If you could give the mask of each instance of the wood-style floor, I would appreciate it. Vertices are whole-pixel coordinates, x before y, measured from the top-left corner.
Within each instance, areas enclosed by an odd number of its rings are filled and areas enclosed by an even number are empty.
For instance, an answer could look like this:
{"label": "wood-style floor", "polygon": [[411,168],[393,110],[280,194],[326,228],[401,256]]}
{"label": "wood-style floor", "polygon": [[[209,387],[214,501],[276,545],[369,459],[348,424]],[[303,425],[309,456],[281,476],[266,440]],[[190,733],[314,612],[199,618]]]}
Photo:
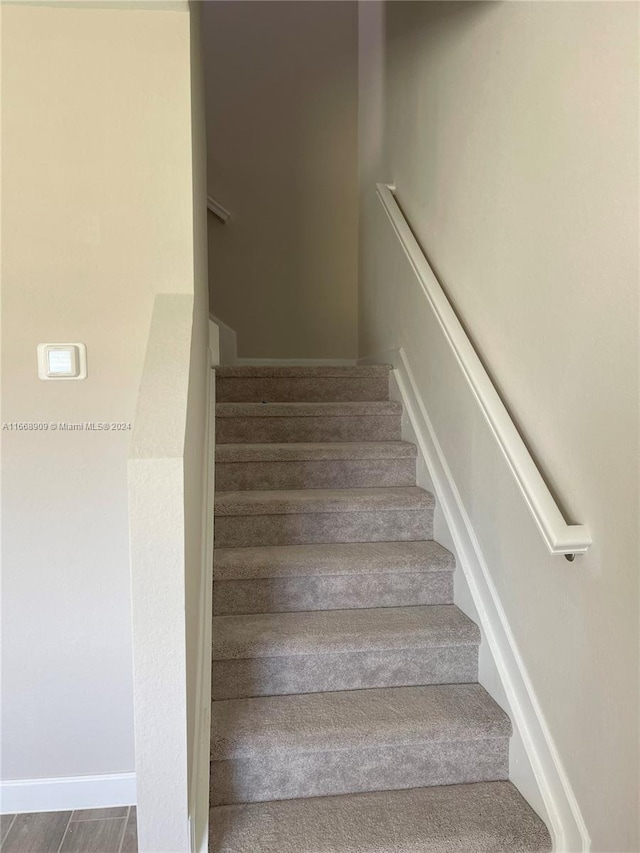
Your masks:
{"label": "wood-style floor", "polygon": [[2,853],[137,853],[136,808],[122,807],[77,811],[38,813],[0,816],[0,842]]}

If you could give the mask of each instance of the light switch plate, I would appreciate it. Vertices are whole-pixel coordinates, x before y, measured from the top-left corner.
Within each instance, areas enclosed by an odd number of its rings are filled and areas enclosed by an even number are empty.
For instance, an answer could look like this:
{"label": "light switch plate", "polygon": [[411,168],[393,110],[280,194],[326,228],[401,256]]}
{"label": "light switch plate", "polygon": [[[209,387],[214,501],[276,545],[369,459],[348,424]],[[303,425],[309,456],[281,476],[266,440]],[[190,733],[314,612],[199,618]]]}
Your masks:
{"label": "light switch plate", "polygon": [[74,380],[85,379],[87,375],[86,346],[82,343],[43,343],[37,345],[38,365],[38,375],[41,380]]}

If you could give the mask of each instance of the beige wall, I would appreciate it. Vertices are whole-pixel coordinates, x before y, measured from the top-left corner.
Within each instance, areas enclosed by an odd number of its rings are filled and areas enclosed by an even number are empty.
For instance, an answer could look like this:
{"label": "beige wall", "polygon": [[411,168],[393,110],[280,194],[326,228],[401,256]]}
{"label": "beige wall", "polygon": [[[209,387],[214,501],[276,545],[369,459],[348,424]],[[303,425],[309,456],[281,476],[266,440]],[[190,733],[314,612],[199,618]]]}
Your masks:
{"label": "beige wall", "polygon": [[[361,150],[362,210],[360,345],[362,356],[405,346],[539,701],[597,852],[638,851],[638,388],[638,3],[479,3],[394,2],[386,4],[383,53],[378,64],[364,50],[361,101],[361,126],[381,128],[378,148],[369,138]],[[401,283],[401,268],[383,260],[389,242],[387,218],[377,211],[373,185],[374,179],[396,183],[399,202],[569,519],[589,525],[595,542],[587,555],[572,563],[548,556],[490,434],[476,416],[454,361],[449,362],[437,325],[431,327],[418,289]],[[373,23],[366,32],[372,52],[379,32]]]}
{"label": "beige wall", "polygon": [[190,107],[191,157],[184,191],[191,190],[192,244],[190,248],[193,293],[160,294],[155,298],[128,466],[130,510],[134,671],[134,708],[137,796],[138,846],[140,853],[178,853],[205,848],[209,806],[209,778],[210,679],[213,503],[213,456],[209,446],[209,388],[213,375],[208,348],[208,313],[206,189],[206,141],[204,123],[204,94],[200,37],[200,3],[190,4],[190,53],[182,56],[190,65],[190,91],[183,92]]}
{"label": "beige wall", "polygon": [[232,222],[224,227],[210,215],[210,288],[213,313],[237,331],[239,356],[271,358],[352,358],[356,356],[357,272],[357,4],[352,2],[210,2],[204,4],[205,55],[207,108],[209,194],[232,212]]}
{"label": "beige wall", "polygon": [[[127,4],[105,4],[93,9],[76,5],[3,5],[2,12],[2,301],[3,343],[2,420],[40,422],[133,421],[154,295],[161,292],[192,294],[200,260],[194,262],[189,11],[185,4],[153,5],[142,11]],[[134,769],[130,583],[126,468],[131,432],[3,432],[2,697],[2,778],[27,779],[121,773]],[[36,377],[36,344],[47,341],[83,341],[87,344],[89,377],[83,382],[42,382]],[[190,411],[200,418],[204,369],[198,366],[189,393]],[[202,452],[200,423],[189,433],[196,449],[186,470]],[[199,530],[187,531],[187,556],[193,564]],[[204,356],[201,328],[191,358]],[[200,478],[191,487],[201,500]]]}

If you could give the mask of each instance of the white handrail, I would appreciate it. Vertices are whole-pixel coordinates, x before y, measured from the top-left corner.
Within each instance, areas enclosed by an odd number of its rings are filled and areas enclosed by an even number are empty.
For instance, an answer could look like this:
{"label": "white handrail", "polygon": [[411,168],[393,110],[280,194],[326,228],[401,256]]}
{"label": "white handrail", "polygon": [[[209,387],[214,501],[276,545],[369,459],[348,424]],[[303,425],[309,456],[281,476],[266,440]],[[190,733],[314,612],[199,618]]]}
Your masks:
{"label": "white handrail", "polygon": [[592,543],[590,532],[585,525],[567,523],[479,358],[410,228],[394,196],[394,186],[377,183],[377,194],[383,206],[426,297],[484,415],[506,459],[545,542],[551,554],[563,554],[571,560],[575,554],[585,552]]}
{"label": "white handrail", "polygon": [[231,218],[231,213],[218,202],[210,196],[207,196],[207,208],[219,219],[224,223],[228,222]]}

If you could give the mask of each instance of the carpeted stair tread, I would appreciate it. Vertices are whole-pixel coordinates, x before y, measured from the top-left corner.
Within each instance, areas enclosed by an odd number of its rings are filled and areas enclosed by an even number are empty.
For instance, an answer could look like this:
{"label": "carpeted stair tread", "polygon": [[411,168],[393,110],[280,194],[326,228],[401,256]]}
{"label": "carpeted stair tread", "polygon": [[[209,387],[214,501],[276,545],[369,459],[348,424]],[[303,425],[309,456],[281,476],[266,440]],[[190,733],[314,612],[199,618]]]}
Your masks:
{"label": "carpeted stair tread", "polygon": [[342,378],[351,379],[381,377],[388,377],[389,372],[393,369],[391,365],[374,364],[376,365],[327,365],[315,366],[293,365],[288,366],[266,365],[226,366],[216,367],[216,376],[223,379],[264,378],[268,377],[283,378]]}
{"label": "carpeted stair tread", "polygon": [[359,401],[257,402],[217,402],[216,407],[216,439],[218,444],[261,443],[354,442],[377,441],[398,441],[402,438],[401,431],[402,407],[400,403],[382,399],[371,400],[369,394]]}
{"label": "carpeted stair tread", "polygon": [[510,782],[500,781],[303,799],[218,807],[211,810],[210,850],[214,853],[348,853],[549,853],[553,847],[545,825]]}
{"label": "carpeted stair tread", "polygon": [[213,618],[213,660],[222,660],[354,652],[478,645],[480,641],[479,628],[454,605],[431,605],[426,606],[380,608],[353,610],[320,611],[232,616],[217,616]]}
{"label": "carpeted stair tread", "polygon": [[[350,442],[325,442],[313,444],[218,444],[215,479],[217,491],[328,489],[334,488],[407,487],[416,485],[416,459],[414,447],[397,442],[372,442],[368,443]],[[314,419],[301,419],[303,423]],[[275,423],[266,419],[265,424]],[[348,420],[338,419],[339,423]]]}
{"label": "carpeted stair tread", "polygon": [[219,368],[216,372],[216,394],[219,402],[254,402],[279,401],[284,402],[381,401],[389,399],[389,385],[390,365],[372,366],[251,366]]}
{"label": "carpeted stair tread", "polygon": [[508,779],[508,745],[511,729],[507,716],[478,684],[452,684],[445,686],[392,687],[222,701],[213,703],[212,720],[213,749],[211,766],[212,806],[256,802],[500,780]]}
{"label": "carpeted stair tread", "polygon": [[402,487],[398,488],[324,489],[219,492],[215,504],[215,516],[300,514],[386,511],[409,511],[433,509],[435,502],[432,494],[418,487]]}
{"label": "carpeted stair tread", "polygon": [[216,446],[216,463],[240,463],[272,461],[352,460],[417,458],[417,447],[409,442],[399,441],[379,442],[330,442],[284,443],[224,444]]}
{"label": "carpeted stair tread", "polygon": [[364,402],[295,402],[232,402],[216,404],[216,417],[221,418],[274,417],[280,418],[285,417],[328,417],[397,416],[402,415],[402,407],[400,403],[392,401]]}
{"label": "carpeted stair tread", "polygon": [[416,745],[431,741],[456,741],[489,738],[508,738],[511,734],[510,719],[479,684],[447,685],[415,686],[230,700],[214,702],[212,708],[212,756],[215,760],[266,753],[328,751],[395,745]]}
{"label": "carpeted stair tread", "polygon": [[434,495],[416,486],[417,447],[402,439],[402,404],[389,399],[390,365],[249,366],[216,368],[216,470],[210,796],[210,853],[548,853],[553,847],[546,827],[508,780],[510,719],[477,681],[480,630],[453,602],[454,555],[433,540]]}
{"label": "carpeted stair tread", "polygon": [[214,614],[219,615],[245,614],[448,604],[453,602],[453,578],[455,562],[452,554],[433,540],[370,543],[324,543],[316,545],[300,545],[233,548],[219,548],[214,551]]}
{"label": "carpeted stair tread", "polygon": [[305,545],[273,546],[216,549],[214,553],[214,576],[217,581],[262,578],[295,577],[330,575],[446,572],[454,572],[455,566],[454,555],[434,540],[417,541],[346,543],[329,543]]}

